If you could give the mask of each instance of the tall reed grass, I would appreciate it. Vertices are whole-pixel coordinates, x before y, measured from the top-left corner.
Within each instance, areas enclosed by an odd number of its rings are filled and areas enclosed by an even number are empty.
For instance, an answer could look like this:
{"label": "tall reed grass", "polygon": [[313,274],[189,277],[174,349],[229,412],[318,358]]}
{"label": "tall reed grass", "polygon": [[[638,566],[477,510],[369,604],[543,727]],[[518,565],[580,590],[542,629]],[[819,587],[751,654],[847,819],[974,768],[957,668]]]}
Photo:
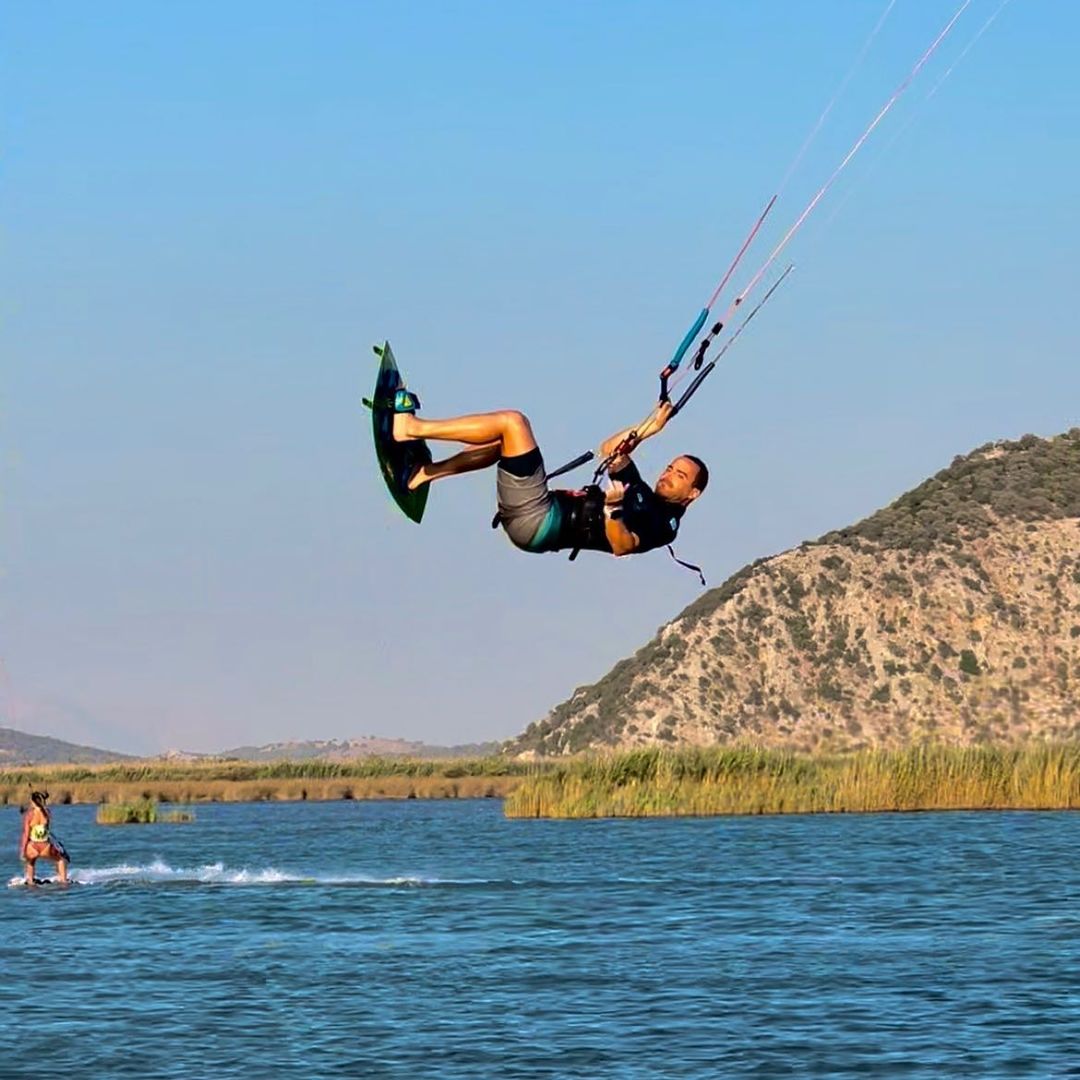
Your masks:
{"label": "tall reed grass", "polygon": [[187,810],[174,810],[164,811],[160,810],[156,801],[151,799],[143,799],[134,803],[103,803],[98,806],[96,820],[98,824],[114,825],[119,824],[188,823],[195,821],[194,813]]}
{"label": "tall reed grass", "polygon": [[448,760],[374,759],[345,763],[318,761],[263,763],[226,762],[60,766],[0,771],[0,804],[24,804],[30,786],[47,786],[54,803],[174,803],[409,798],[504,798],[507,817],[682,816],[736,814],[896,811],[942,809],[1080,809],[1080,743],[1016,748],[923,746],[902,751],[870,751],[827,757],[751,748],[652,749],[535,763],[499,758]]}
{"label": "tall reed grass", "polygon": [[152,800],[159,802],[226,802],[400,798],[502,798],[530,771],[527,763],[500,758],[424,760],[414,759],[373,758],[344,763],[315,760],[270,763],[220,762],[168,763],[149,762],[86,766],[45,766],[0,770],[0,805],[25,804],[30,787],[47,787],[54,805],[72,803],[119,803]]}
{"label": "tall reed grass", "polygon": [[153,823],[158,820],[157,805],[153,800],[145,799],[135,803],[125,803],[103,804],[98,806],[96,820],[98,824],[140,824]]}
{"label": "tall reed grass", "polygon": [[924,746],[901,751],[868,751],[842,756],[819,757],[755,749],[642,750],[572,761],[545,772],[532,775],[506,798],[504,809],[508,817],[582,818],[977,809],[1080,809],[1080,744],[1016,748]]}

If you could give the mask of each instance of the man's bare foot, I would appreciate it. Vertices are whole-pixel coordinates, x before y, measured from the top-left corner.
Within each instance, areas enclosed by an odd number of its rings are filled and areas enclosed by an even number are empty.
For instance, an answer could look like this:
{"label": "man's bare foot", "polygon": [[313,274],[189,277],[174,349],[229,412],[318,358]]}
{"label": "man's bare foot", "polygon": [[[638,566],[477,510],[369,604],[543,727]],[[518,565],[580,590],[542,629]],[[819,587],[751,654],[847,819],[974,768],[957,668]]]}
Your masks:
{"label": "man's bare foot", "polygon": [[431,478],[427,475],[425,465],[421,464],[416,466],[407,481],[407,490],[414,491],[430,481]]}
{"label": "man's bare foot", "polygon": [[412,414],[406,413],[396,413],[393,418],[392,438],[396,441],[402,442],[407,441],[413,438],[412,429],[414,418]]}

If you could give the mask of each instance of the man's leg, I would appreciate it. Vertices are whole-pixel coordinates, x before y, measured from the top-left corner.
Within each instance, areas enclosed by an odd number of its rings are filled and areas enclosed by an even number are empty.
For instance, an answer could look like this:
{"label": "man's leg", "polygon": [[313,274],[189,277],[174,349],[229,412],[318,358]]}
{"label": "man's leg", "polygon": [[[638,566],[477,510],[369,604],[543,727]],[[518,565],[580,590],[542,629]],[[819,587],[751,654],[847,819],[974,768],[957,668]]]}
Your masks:
{"label": "man's leg", "polygon": [[443,420],[422,419],[413,414],[401,413],[394,416],[393,436],[395,440],[428,439],[459,442],[477,446],[496,443],[501,457],[515,457],[526,453],[535,448],[537,444],[527,417],[514,409],[495,412],[469,415]]}
{"label": "man's leg", "polygon": [[501,443],[493,442],[463,451],[444,460],[417,466],[408,481],[408,488],[413,491],[425,483],[450,476],[487,468],[497,463],[501,454]]}

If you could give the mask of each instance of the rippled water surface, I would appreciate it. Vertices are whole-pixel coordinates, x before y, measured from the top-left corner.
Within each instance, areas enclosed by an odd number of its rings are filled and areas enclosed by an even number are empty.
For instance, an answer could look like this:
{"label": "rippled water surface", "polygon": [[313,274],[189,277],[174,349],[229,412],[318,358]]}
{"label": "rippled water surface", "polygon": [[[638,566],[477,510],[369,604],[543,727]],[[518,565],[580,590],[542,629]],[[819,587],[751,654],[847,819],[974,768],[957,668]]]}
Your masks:
{"label": "rippled water surface", "polygon": [[[76,859],[71,887],[0,888],[0,1077],[34,1077],[58,1069],[79,1077],[372,1077],[1080,1076],[1080,814],[944,814],[577,822],[507,821],[495,801],[200,805],[194,825],[95,826],[92,807],[58,807],[54,825]],[[10,808],[0,814],[15,853],[19,821]]]}

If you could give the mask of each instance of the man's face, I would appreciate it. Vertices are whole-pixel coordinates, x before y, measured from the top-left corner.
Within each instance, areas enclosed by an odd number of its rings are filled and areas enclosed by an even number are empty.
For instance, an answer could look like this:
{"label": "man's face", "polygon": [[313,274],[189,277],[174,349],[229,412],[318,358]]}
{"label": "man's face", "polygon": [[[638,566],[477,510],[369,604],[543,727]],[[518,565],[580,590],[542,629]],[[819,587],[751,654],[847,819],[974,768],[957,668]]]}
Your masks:
{"label": "man's face", "polygon": [[685,504],[694,500],[700,493],[695,486],[699,470],[697,464],[685,457],[678,457],[671,462],[660,475],[654,489],[657,495],[668,501]]}

